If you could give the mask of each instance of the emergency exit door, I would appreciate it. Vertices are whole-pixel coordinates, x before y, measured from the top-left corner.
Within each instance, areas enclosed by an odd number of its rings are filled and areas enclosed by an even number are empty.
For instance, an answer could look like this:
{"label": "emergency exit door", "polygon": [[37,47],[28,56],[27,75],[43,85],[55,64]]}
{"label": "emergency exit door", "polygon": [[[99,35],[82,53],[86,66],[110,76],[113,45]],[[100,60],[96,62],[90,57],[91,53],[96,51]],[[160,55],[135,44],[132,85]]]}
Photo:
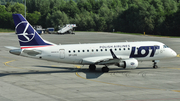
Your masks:
{"label": "emergency exit door", "polygon": [[65,57],[65,50],[64,49],[60,49],[60,59],[64,59]]}

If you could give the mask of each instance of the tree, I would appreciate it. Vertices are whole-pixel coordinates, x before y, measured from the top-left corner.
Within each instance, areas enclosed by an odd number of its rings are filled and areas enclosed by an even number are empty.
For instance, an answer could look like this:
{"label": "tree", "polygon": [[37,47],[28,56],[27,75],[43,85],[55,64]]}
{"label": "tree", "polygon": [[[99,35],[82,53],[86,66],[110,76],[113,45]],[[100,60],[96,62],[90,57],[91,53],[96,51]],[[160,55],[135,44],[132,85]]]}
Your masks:
{"label": "tree", "polygon": [[1,25],[0,23],[0,28],[13,29],[14,29],[14,25],[13,21],[12,14],[11,12],[1,12],[0,15],[0,19]]}
{"label": "tree", "polygon": [[92,31],[96,29],[94,29],[96,25],[94,21],[93,16],[94,16],[93,13],[87,12],[89,11],[84,10],[81,14],[76,14],[75,17],[74,23],[76,23],[78,27],[76,28],[79,30],[80,30],[87,31],[85,30]]}
{"label": "tree", "polygon": [[7,2],[5,6],[6,6],[6,10],[7,12],[11,12],[11,9],[13,5],[10,4],[10,2]]}
{"label": "tree", "polygon": [[69,21],[68,17],[64,12],[58,11],[54,11],[51,16],[49,13],[47,17],[46,16],[46,21],[51,23],[45,23],[50,26],[47,27],[53,27],[51,26],[55,27],[56,31],[58,28],[58,26],[62,26],[69,23]]}
{"label": "tree", "polygon": [[11,8],[11,12],[13,13],[17,13],[25,15],[24,14],[24,8],[25,8],[23,4],[19,3],[14,4]]}
{"label": "tree", "polygon": [[79,10],[76,3],[72,0],[70,0],[70,1],[66,3],[66,5],[63,10],[68,16],[74,18],[75,14],[78,14],[79,12]]}
{"label": "tree", "polygon": [[139,32],[143,33],[141,32],[153,33],[155,25],[156,14],[156,10],[153,5],[150,5],[150,3],[146,1],[141,2],[143,3],[139,3],[139,16],[143,19],[139,19],[140,23],[139,24],[139,29],[138,27]]}
{"label": "tree", "polygon": [[0,13],[6,12],[6,7],[4,5],[0,5]]}
{"label": "tree", "polygon": [[[112,31],[112,29],[116,29],[116,31],[130,32],[135,33],[141,33],[145,32],[149,34],[153,34],[170,35],[174,35],[179,33],[179,11],[180,7],[179,0],[65,0],[26,0],[27,10],[27,18],[31,24],[39,24],[45,27],[54,27],[57,29],[59,25],[64,25],[70,23],[76,23],[78,27],[75,29],[80,30],[85,30],[106,31]],[[18,3],[7,2],[4,6],[0,5],[0,23],[13,23],[11,18],[13,17],[9,14],[15,13],[19,13],[24,14],[24,4]],[[8,26],[4,26],[0,25],[1,27],[5,27],[9,28]],[[1,3],[4,3],[5,0],[1,0]],[[20,2],[23,0],[15,0]]]}
{"label": "tree", "polygon": [[167,15],[169,15],[176,12],[177,10],[177,3],[173,0],[162,0],[162,1],[164,7],[164,11],[165,11]]}
{"label": "tree", "polygon": [[27,20],[33,25],[39,24],[38,23],[38,22],[41,16],[41,13],[36,11],[32,12],[34,13],[27,13]]}

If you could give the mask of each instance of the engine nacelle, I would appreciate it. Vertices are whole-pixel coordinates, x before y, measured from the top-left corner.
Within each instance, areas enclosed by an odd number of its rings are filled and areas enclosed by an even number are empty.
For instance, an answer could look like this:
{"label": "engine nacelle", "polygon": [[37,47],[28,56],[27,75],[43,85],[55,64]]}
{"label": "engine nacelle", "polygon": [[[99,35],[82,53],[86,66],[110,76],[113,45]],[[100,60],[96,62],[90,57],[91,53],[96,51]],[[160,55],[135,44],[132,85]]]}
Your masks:
{"label": "engine nacelle", "polygon": [[136,59],[132,58],[124,60],[123,60],[116,66],[121,67],[123,67],[125,69],[133,69],[137,67],[138,65],[138,61]]}

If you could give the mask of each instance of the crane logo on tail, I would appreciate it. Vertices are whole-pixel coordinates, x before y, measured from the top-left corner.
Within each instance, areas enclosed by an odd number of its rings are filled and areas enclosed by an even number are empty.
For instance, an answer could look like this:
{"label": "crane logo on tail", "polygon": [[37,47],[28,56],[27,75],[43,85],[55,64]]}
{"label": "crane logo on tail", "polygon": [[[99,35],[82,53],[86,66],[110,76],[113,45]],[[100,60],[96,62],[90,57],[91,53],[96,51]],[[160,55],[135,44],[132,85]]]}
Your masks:
{"label": "crane logo on tail", "polygon": [[30,42],[35,36],[35,32],[27,21],[23,21],[21,22],[18,24],[17,24],[16,28],[16,32],[18,36],[19,40],[19,41],[24,42]]}

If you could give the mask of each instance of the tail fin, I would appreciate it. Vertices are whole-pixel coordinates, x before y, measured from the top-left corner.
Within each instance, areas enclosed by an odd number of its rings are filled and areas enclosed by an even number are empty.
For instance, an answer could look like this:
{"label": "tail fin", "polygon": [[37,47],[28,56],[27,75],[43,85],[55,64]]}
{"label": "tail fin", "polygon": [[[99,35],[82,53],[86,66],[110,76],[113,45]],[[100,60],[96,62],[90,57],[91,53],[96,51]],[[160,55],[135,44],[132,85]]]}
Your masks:
{"label": "tail fin", "polygon": [[49,42],[42,39],[41,37],[34,29],[24,17],[20,14],[13,14],[13,16],[15,27],[16,33],[18,37],[21,48],[21,49],[28,48],[44,47],[47,46],[56,45],[54,44]]}

